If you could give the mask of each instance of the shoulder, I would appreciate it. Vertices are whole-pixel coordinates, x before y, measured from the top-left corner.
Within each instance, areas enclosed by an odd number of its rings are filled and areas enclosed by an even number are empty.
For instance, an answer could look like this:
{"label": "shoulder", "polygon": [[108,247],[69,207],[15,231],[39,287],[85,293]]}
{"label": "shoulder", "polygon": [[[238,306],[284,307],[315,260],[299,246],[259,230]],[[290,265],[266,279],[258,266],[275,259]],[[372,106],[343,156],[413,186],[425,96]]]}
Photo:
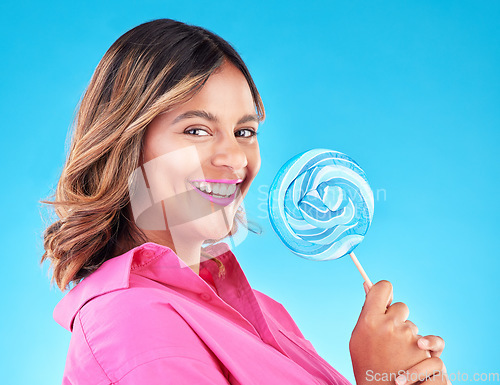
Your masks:
{"label": "shoulder", "polygon": [[275,306],[279,308],[283,308],[284,309],[283,305],[269,296],[256,289],[252,288],[252,289],[258,300],[270,305]]}
{"label": "shoulder", "polygon": [[[93,299],[80,309],[75,322],[80,322],[82,328],[93,343],[100,346],[118,343],[125,347],[129,345],[135,349],[139,348],[143,345],[150,347],[155,344],[159,344],[167,339],[169,343],[176,342],[184,342],[190,333],[178,333],[192,331],[172,304],[177,304],[176,293],[152,288],[133,287],[128,289],[111,292]],[[155,336],[153,340],[144,340],[148,335]]]}
{"label": "shoulder", "polygon": [[137,367],[156,361],[167,359],[174,360],[179,357],[188,358],[202,362],[212,362],[213,358],[203,342],[175,309],[172,304],[176,301],[175,293],[150,288],[135,287],[105,294],[91,300],[81,308],[75,320],[74,328],[79,330],[82,340],[88,347],[99,365],[110,379],[116,380]]}
{"label": "shoulder", "polygon": [[290,331],[303,338],[302,334],[292,317],[286,309],[281,303],[277,301],[265,294],[255,289],[253,289],[256,297],[261,307],[267,316],[273,319],[277,323],[284,329]]}
{"label": "shoulder", "polygon": [[257,290],[252,288],[253,291],[262,309],[266,311],[272,315],[283,315],[287,317],[291,317],[290,316],[283,305],[269,296]]}
{"label": "shoulder", "polygon": [[78,315],[80,319],[88,329],[102,325],[102,324],[125,327],[132,327],[138,322],[154,322],[156,319],[148,317],[150,314],[168,316],[171,312],[171,302],[175,298],[175,294],[167,291],[159,291],[158,289],[143,287],[132,287],[125,289],[119,290],[107,293],[94,298],[85,304],[80,310]]}
{"label": "shoulder", "polygon": [[274,323],[278,325],[280,332],[297,344],[302,347],[306,347],[316,353],[316,351],[310,341],[306,339],[296,323],[292,317],[281,303],[275,300],[261,292],[254,289],[253,290],[263,311],[268,318],[272,319]]}

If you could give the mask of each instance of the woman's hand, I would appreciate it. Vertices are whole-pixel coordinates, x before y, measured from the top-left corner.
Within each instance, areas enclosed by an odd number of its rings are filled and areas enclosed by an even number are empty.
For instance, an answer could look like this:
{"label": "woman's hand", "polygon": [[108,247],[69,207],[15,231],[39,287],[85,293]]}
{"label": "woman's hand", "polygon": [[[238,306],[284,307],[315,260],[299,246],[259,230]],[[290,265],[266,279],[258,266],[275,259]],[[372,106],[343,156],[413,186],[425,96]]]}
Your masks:
{"label": "woman's hand", "polygon": [[[417,343],[418,347],[423,350],[429,351],[431,358],[428,358],[407,370],[405,373],[400,373],[396,380],[396,384],[399,385],[413,384],[419,381],[423,381],[419,383],[438,384],[444,384],[451,385],[446,373],[447,371],[445,366],[441,359],[438,358],[444,349],[445,344],[443,339],[439,336],[429,335],[424,337],[417,335],[418,338]],[[412,323],[415,335],[418,333],[418,328]]]}
{"label": "woman's hand", "polygon": [[[414,333],[418,337],[417,346],[421,349],[429,352],[432,358],[428,358],[409,369],[403,374],[397,377],[396,382],[397,385],[401,385],[412,384],[418,381],[422,381],[421,383],[441,384],[440,383],[451,385],[446,373],[446,368],[443,362],[438,358],[444,350],[445,344],[443,338],[433,335],[428,335],[424,337],[418,334],[418,327],[412,322],[408,320],[406,321],[412,329]],[[364,282],[364,284],[366,294],[369,290]]]}
{"label": "woman's hand", "polygon": [[407,320],[409,313],[408,307],[400,302],[390,305],[392,301],[392,284],[387,281],[380,281],[369,290],[358,321],[353,331],[349,345],[354,372],[357,384],[371,384],[375,382],[379,384],[393,384],[397,375],[410,368],[418,371],[436,367],[442,361],[437,357],[431,357],[431,351],[438,356],[443,349],[432,335],[424,338],[434,345],[439,345],[433,348],[420,346],[416,343],[421,336],[417,335],[418,330],[412,322]]}

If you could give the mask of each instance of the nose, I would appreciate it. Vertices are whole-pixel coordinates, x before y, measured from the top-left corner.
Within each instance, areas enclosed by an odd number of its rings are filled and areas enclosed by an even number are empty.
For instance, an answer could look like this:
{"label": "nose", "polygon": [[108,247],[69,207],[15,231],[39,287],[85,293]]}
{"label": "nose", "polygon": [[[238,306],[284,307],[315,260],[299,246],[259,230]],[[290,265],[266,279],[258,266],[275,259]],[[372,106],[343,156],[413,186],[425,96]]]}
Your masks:
{"label": "nose", "polygon": [[225,136],[219,140],[214,146],[212,158],[212,164],[216,167],[228,167],[237,173],[247,166],[248,162],[246,154],[242,146],[234,136],[230,137]]}

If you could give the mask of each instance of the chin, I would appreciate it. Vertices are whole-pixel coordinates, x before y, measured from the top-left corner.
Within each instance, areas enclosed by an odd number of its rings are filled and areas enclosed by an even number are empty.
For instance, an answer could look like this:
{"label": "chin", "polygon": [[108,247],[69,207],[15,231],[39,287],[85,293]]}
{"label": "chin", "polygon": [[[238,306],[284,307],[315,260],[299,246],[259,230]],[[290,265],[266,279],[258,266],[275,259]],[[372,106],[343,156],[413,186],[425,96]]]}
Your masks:
{"label": "chin", "polygon": [[199,230],[199,234],[205,239],[221,239],[227,236],[230,232],[232,228],[234,221],[234,217],[227,218],[228,223],[222,217],[218,217],[215,221],[213,220],[205,221],[197,226]]}
{"label": "chin", "polygon": [[226,228],[226,226],[223,227],[213,228],[211,229],[214,231],[204,232],[203,235],[205,239],[220,239],[224,238],[230,234],[231,228]]}

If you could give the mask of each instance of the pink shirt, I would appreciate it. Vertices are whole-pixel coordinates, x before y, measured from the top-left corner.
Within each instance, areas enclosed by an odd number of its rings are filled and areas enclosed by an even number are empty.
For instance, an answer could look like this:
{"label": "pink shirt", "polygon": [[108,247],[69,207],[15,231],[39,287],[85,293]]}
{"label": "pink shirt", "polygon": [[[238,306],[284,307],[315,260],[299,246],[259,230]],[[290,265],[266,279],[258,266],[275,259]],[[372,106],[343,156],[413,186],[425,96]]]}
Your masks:
{"label": "pink shirt", "polygon": [[317,354],[311,343],[306,340],[291,317],[282,305],[259,291],[251,288],[235,256],[224,242],[205,249],[211,254],[218,257],[224,264],[227,273],[222,277],[218,276],[218,265],[211,259],[202,259],[198,276],[168,247],[148,242],[106,262],[72,289],[55,307],[54,318],[60,325],[72,332],[62,384],[116,385],[205,384],[350,384],[346,379]]}

